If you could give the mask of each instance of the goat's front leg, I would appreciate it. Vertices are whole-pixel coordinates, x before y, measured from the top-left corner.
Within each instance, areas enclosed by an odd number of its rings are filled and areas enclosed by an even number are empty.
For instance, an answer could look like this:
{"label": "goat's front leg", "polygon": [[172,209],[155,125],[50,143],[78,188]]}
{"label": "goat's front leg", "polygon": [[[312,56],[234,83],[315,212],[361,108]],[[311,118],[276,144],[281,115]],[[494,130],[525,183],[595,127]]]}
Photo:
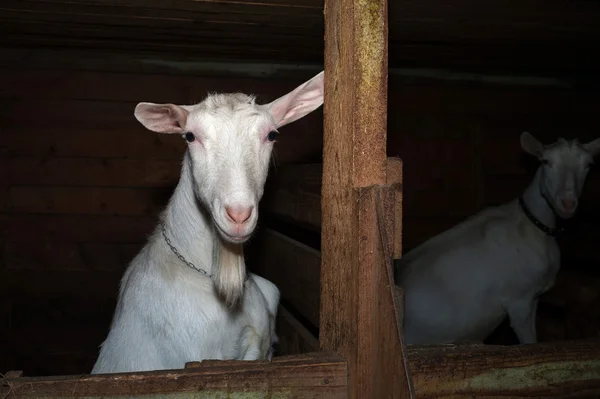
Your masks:
{"label": "goat's front leg", "polygon": [[252,326],[246,326],[243,330],[239,345],[240,353],[239,359],[244,360],[258,360],[262,358],[261,349],[260,343],[261,343],[260,337]]}
{"label": "goat's front leg", "polygon": [[509,303],[506,307],[510,321],[511,328],[514,330],[521,344],[537,343],[536,328],[536,315],[538,302],[538,298],[529,298],[527,299],[523,299]]}

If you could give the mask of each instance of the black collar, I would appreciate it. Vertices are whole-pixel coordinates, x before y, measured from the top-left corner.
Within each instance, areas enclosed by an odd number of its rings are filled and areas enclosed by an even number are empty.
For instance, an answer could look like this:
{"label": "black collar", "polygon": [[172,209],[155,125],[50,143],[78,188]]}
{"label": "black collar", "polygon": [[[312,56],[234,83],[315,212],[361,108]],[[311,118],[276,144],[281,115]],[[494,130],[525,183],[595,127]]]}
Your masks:
{"label": "black collar", "polygon": [[520,206],[527,217],[534,225],[548,235],[553,237],[561,233],[565,230],[561,227],[551,228],[545,225],[536,218],[531,212],[526,205],[522,197],[519,197],[518,200]]}

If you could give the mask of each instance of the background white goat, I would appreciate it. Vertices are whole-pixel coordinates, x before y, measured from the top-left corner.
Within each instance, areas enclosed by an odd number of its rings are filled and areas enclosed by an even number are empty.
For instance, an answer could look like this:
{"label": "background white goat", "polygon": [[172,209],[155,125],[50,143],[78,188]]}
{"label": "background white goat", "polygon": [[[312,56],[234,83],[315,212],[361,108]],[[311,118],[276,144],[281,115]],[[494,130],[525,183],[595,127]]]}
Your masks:
{"label": "background white goat", "polygon": [[275,285],[252,273],[247,279],[242,246],[254,231],[258,216],[258,203],[262,196],[270,159],[278,128],[305,116],[323,104],[323,71],[286,95],[266,105],[257,105],[253,96],[238,93],[209,95],[202,103],[190,106],[167,104],[139,103],[135,110],[135,117],[148,129],[156,132],[182,134],[189,144],[184,158],[180,180],[158,226],[146,245],[130,264],[121,282],[118,303],[107,339],[102,343],[100,355],[91,373],[107,373],[182,368],[186,361],[209,359],[271,359],[271,347],[276,338],[274,326],[280,293]]}
{"label": "background white goat", "polygon": [[552,287],[560,265],[560,250],[553,236],[556,231],[556,216],[564,219],[571,218],[577,209],[579,197],[594,156],[600,152],[600,138],[586,144],[561,139],[546,147],[528,133],[522,133],[521,146],[527,152],[537,157],[541,162],[533,180],[521,197],[501,206],[487,208],[452,228],[430,239],[405,255],[399,263],[397,284],[405,289],[405,339],[407,344],[436,344],[466,341],[482,341],[497,328],[508,314],[511,325],[521,343],[536,343],[536,321],[537,297]]}

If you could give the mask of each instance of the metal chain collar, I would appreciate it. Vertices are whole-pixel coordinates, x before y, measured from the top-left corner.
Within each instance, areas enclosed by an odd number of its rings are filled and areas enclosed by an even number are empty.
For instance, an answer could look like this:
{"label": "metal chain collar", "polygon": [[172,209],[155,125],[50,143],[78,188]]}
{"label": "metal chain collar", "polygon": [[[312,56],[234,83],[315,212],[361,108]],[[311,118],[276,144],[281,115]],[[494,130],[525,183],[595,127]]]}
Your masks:
{"label": "metal chain collar", "polygon": [[212,277],[209,273],[202,269],[197,267],[192,263],[186,260],[172,244],[168,237],[167,238],[166,229],[164,222],[161,222],[161,226],[162,234],[167,244],[176,256],[184,263],[189,267],[202,274],[208,277]]}
{"label": "metal chain collar", "polygon": [[553,237],[558,235],[564,232],[564,229],[561,227],[552,228],[547,226],[537,219],[531,212],[527,206],[523,198],[519,196],[518,201],[521,208],[529,220],[538,228],[548,235]]}

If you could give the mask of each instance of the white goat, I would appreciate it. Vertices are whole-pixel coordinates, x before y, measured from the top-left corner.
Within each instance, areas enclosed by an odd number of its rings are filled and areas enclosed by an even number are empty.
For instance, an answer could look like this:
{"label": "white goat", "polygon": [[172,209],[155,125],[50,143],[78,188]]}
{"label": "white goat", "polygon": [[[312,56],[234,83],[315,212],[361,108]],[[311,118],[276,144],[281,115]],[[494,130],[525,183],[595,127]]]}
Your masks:
{"label": "white goat", "polygon": [[183,368],[186,362],[207,359],[236,359],[241,360],[272,359],[272,345],[276,339],[274,324],[279,300],[279,289],[269,281],[251,273],[246,277],[242,245],[254,231],[258,216],[258,203],[262,196],[270,159],[278,128],[305,116],[323,104],[323,71],[291,92],[266,105],[257,105],[253,96],[238,93],[209,95],[203,102],[190,106],[167,104],[140,103],[135,108],[135,118],[153,132],[181,134],[189,144],[183,162],[180,180],[158,226],[146,245],[130,264],[121,281],[118,302],[109,332],[91,374]]}
{"label": "white goat", "polygon": [[400,263],[397,283],[405,289],[405,343],[410,344],[438,344],[485,340],[508,314],[511,326],[522,344],[537,342],[535,322],[538,296],[552,287],[560,265],[560,250],[553,236],[557,231],[556,216],[563,219],[571,218],[577,209],[579,197],[594,156],[600,152],[600,138],[586,144],[561,139],[546,147],[528,133],[523,133],[520,138],[522,148],[542,161],[531,183],[520,198],[500,206],[487,208],[452,228],[432,238],[406,254]]}

